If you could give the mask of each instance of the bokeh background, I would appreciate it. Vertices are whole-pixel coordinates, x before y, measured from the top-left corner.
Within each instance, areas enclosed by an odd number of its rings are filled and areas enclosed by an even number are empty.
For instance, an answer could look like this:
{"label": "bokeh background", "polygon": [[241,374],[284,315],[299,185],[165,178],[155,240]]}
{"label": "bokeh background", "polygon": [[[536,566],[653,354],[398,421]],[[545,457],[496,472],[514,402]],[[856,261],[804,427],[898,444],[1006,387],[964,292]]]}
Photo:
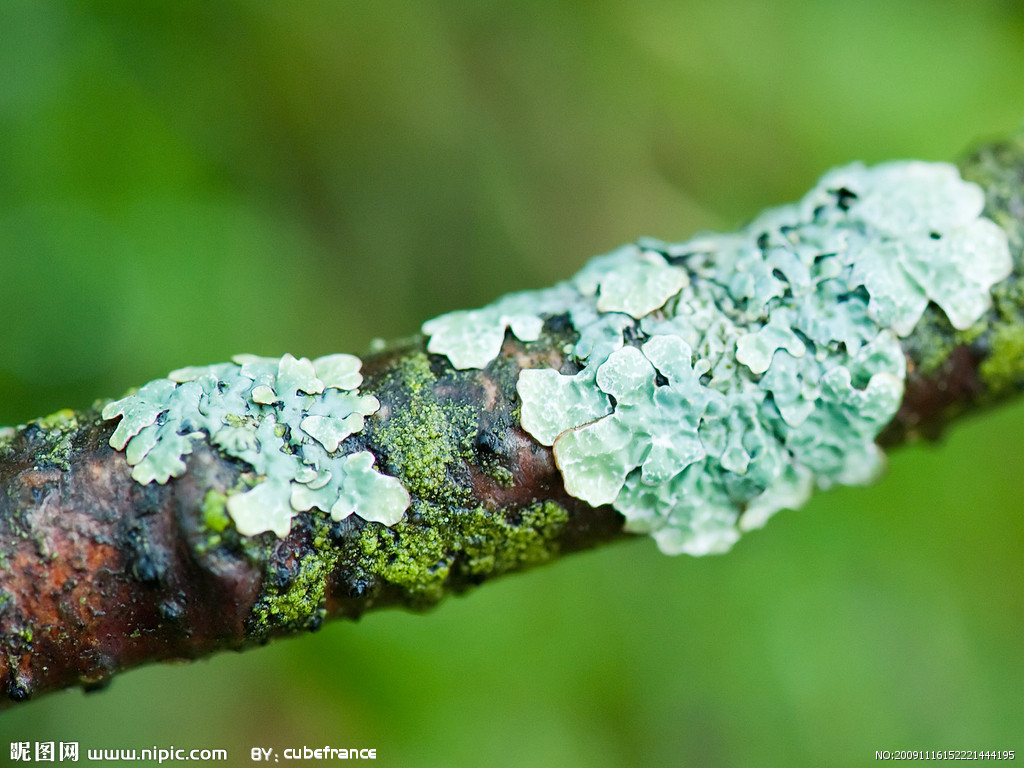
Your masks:
{"label": "bokeh background", "polygon": [[[372,338],[411,334],[424,318],[567,277],[589,257],[645,234],[678,241],[704,228],[731,229],[767,205],[795,199],[828,167],[856,159],[955,159],[974,141],[1011,132],[1024,117],[1024,16],[1016,3],[993,0],[830,3],[807,0],[436,2],[174,2],[6,0],[0,10],[0,422],[11,424],[125,390],[182,365],[219,362],[238,352],[306,355],[365,350]],[[873,488],[832,491],[742,540],[728,556],[666,558],[647,540],[624,543],[491,584],[423,616],[391,611],[256,650],[181,666],[152,666],[120,676],[101,694],[57,694],[0,716],[0,748],[11,740],[78,741],[86,747],[219,747],[245,765],[251,747],[377,747],[379,764],[393,766],[864,765],[881,749],[1024,749],[1024,495],[1021,491],[1024,409],[1019,405],[967,420],[937,446],[912,446],[893,453],[887,478]]]}

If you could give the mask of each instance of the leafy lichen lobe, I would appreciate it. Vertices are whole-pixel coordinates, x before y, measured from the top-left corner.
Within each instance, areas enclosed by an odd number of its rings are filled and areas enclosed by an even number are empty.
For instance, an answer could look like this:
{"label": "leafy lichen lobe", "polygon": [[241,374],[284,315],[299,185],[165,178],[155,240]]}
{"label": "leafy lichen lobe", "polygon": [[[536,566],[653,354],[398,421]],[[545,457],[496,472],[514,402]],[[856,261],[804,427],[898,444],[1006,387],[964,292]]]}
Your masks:
{"label": "leafy lichen lobe", "polygon": [[[570,351],[579,371],[571,376],[551,369],[523,370],[518,383],[524,429],[553,450],[568,493],[594,505],[610,503],[626,517],[628,529],[652,534],[664,552],[700,554],[727,550],[743,529],[759,526],[778,509],[802,505],[813,487],[865,482],[876,474],[882,459],[874,440],[895,414],[902,398],[907,363],[900,341],[915,329],[930,304],[966,339],[991,306],[991,287],[1009,274],[1011,266],[1005,233],[982,213],[984,194],[948,164],[907,161],[867,168],[859,163],[829,172],[799,203],[767,211],[736,235],[705,235],[679,245],[646,240],[591,261],[575,278],[545,291],[512,295],[473,313],[454,313],[424,324],[431,351],[448,355],[456,367],[482,367],[497,355],[506,326],[523,342],[533,338],[529,318],[569,317],[577,338]],[[1008,337],[997,341],[1010,350],[1018,340]]]}
{"label": "leafy lichen lobe", "polygon": [[353,453],[341,449],[344,440],[362,431],[365,418],[378,411],[379,403],[373,396],[360,394],[360,359],[350,355],[331,355],[312,361],[286,355],[279,359],[240,355],[231,363],[182,369],[149,383],[131,395],[107,405],[101,413],[105,419],[121,418],[109,442],[116,450],[125,450],[135,481],[164,483],[186,471],[185,460],[196,440],[207,440],[222,453],[245,462],[255,470],[256,487],[229,497],[224,505],[240,534],[251,536],[270,530],[282,537],[289,533],[294,515],[317,507],[338,521],[354,513],[389,525],[399,520],[410,502],[408,493],[397,480],[373,469],[374,455],[364,451]]}

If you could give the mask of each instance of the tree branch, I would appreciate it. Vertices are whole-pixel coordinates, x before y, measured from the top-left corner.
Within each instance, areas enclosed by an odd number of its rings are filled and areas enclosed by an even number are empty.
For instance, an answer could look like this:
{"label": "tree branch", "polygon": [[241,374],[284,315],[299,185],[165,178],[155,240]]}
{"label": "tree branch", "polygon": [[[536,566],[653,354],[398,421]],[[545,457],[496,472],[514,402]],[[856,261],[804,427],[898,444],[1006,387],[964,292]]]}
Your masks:
{"label": "tree branch", "polygon": [[[372,608],[396,606],[419,610],[498,575],[544,563],[566,553],[624,538],[629,515],[612,503],[597,503],[565,478],[570,459],[556,441],[567,432],[581,432],[607,412],[625,410],[628,401],[599,380],[585,396],[605,408],[543,439],[536,423],[524,429],[520,372],[535,369],[557,371],[563,381],[599,368],[593,353],[580,352],[581,325],[573,313],[536,310],[544,325],[531,332],[513,307],[499,322],[500,354],[486,362],[460,359],[460,351],[437,352],[436,342],[422,336],[387,346],[362,359],[362,382],[335,385],[335,398],[374,404],[359,426],[327,435],[308,421],[328,395],[296,387],[259,395],[260,373],[248,380],[246,411],[223,416],[233,449],[208,426],[209,398],[231,391],[222,381],[196,386],[199,409],[172,431],[188,448],[161,464],[132,445],[160,432],[173,408],[127,411],[142,393],[112,416],[108,403],[82,413],[62,412],[7,432],[0,448],[0,677],[9,703],[73,685],[101,686],[116,672],[154,660],[195,658],[223,649],[242,649],[284,634],[317,629],[328,617],[356,618]],[[1024,135],[983,148],[962,164],[962,174],[985,190],[985,215],[1006,231],[1014,272],[991,289],[991,308],[958,330],[934,300],[900,342],[906,368],[902,402],[877,441],[890,446],[918,436],[932,437],[955,417],[1016,394],[1024,384],[1024,296],[1019,281],[1024,234]],[[280,456],[319,479],[288,476],[280,487],[291,490],[291,506],[268,521],[237,501],[273,484],[277,468],[257,472],[259,438],[266,447],[270,435],[281,442]],[[352,457],[367,453],[377,469],[359,476],[371,483],[397,477],[409,503],[397,521],[382,520],[354,487]],[[659,313],[624,303],[604,313],[616,316],[613,347],[639,349],[654,336],[640,321]],[[766,483],[754,491],[733,489],[733,524],[763,499]],[[689,282],[702,279],[690,260],[666,250],[658,269],[688,271]],[[332,499],[356,498],[346,510],[316,500],[306,510],[296,498],[314,497],[321,488],[332,488]],[[676,374],[651,352],[659,388],[671,389]],[[573,407],[550,401],[552,425],[570,418]],[[196,370],[167,385],[176,391],[205,372]],[[356,411],[326,414],[331,430]],[[740,436],[748,461],[755,466],[760,455]],[[265,384],[282,390],[283,368]],[[298,404],[294,424],[286,419],[292,396]],[[639,478],[642,458],[624,470]],[[217,376],[236,375],[228,363]]]}

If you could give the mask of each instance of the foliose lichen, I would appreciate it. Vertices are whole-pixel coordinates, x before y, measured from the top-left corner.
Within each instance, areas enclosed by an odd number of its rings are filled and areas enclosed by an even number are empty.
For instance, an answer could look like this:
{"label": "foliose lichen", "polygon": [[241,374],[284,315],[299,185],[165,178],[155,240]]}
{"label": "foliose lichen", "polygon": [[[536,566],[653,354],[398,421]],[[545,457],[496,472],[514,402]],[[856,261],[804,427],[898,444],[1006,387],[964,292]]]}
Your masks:
{"label": "foliose lichen", "polygon": [[[1010,274],[1011,261],[1004,230],[982,215],[984,193],[947,164],[901,161],[869,168],[858,163],[831,171],[798,203],[766,211],[738,234],[708,234],[678,245],[647,239],[591,261],[575,278],[545,291],[514,294],[478,311],[448,314],[424,324],[431,352],[447,355],[455,367],[484,367],[499,353],[507,327],[523,342],[536,339],[546,318],[568,315],[578,339],[566,352],[579,371],[571,376],[549,369],[522,370],[518,382],[523,428],[542,444],[552,446],[567,492],[593,505],[610,504],[625,516],[628,530],[650,533],[664,552],[701,554],[728,550],[743,530],[760,526],[779,509],[802,506],[814,487],[868,482],[883,462],[874,439],[898,411],[907,365],[900,339],[911,334],[930,303],[940,308],[955,329],[966,333],[990,311],[992,286]],[[1004,347],[1019,347],[1017,338],[1007,338]]]}
{"label": "foliose lichen", "polygon": [[250,464],[258,478],[255,487],[228,497],[225,507],[239,533],[247,537],[271,530],[282,538],[289,533],[293,516],[316,507],[338,521],[354,513],[367,520],[393,525],[402,517],[411,499],[399,480],[375,471],[373,454],[366,451],[346,453],[340,448],[345,439],[362,431],[364,419],[380,408],[374,396],[359,394],[361,360],[341,353],[311,360],[285,355],[279,359],[240,354],[229,363],[178,370],[103,408],[103,419],[121,418],[109,441],[113,449],[124,450],[134,479],[140,483],[165,482],[184,473],[195,440],[207,440],[222,453]]}
{"label": "foliose lichen", "polygon": [[539,338],[543,325],[542,314],[556,314],[563,305],[572,298],[572,291],[562,284],[550,289],[509,294],[481,309],[448,313],[423,323],[422,332],[430,337],[427,349],[431,353],[445,355],[456,369],[483,368],[499,354],[508,327],[520,341],[534,341]]}

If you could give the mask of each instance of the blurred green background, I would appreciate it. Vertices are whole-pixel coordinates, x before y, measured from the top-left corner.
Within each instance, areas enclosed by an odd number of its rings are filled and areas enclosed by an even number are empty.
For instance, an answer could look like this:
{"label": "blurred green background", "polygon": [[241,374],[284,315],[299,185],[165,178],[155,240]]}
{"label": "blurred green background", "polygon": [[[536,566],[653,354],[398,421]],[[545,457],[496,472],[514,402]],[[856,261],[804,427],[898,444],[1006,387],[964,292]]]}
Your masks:
{"label": "blurred green background", "polygon": [[[767,205],[795,199],[828,167],[855,159],[953,159],[976,140],[1011,132],[1024,117],[1024,17],[1018,4],[996,0],[832,3],[792,0],[545,2],[42,2],[10,0],[0,5],[0,422],[14,424],[68,406],[81,407],[187,364],[218,362],[237,352],[315,354],[364,351],[372,338],[412,334],[424,318],[567,277],[589,257],[643,234],[680,241],[702,228],[731,229]],[[888,477],[874,488],[832,491],[743,539],[727,557],[666,558],[646,539],[576,556],[450,601],[426,617],[388,611],[258,650],[180,666],[154,666],[120,676],[104,693],[55,695],[0,716],[0,748],[11,740],[78,741],[86,747],[219,747],[245,765],[251,747],[376,746],[379,764],[393,766],[864,765],[881,749],[1024,749],[1024,505],[1019,467],[1024,445],[1024,408],[1017,405],[960,424],[939,447],[908,447],[892,454]]]}

